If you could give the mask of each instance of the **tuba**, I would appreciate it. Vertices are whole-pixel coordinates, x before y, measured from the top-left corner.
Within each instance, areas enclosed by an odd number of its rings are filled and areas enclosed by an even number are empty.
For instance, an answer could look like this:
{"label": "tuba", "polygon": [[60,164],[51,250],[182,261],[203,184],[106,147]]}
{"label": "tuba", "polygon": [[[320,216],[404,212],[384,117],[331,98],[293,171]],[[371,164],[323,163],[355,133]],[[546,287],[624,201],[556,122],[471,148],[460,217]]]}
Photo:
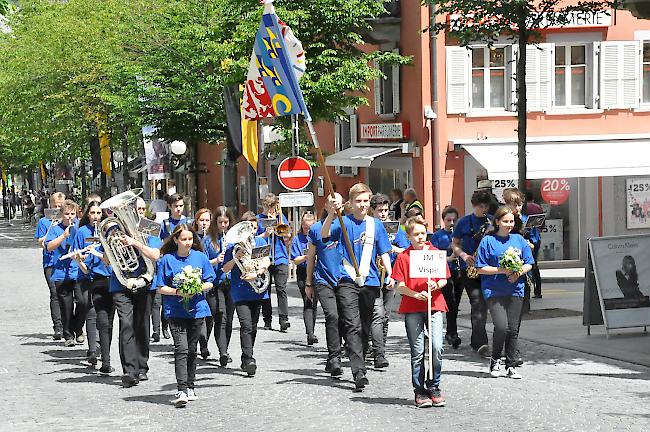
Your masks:
{"label": "tuba", "polygon": [[113,216],[104,219],[99,225],[98,231],[99,239],[104,249],[106,255],[119,282],[129,290],[136,291],[149,285],[155,277],[155,263],[151,260],[138,252],[133,246],[128,246],[124,241],[125,237],[129,236],[147,245],[147,234],[139,229],[140,217],[135,207],[135,201],[142,192],[141,188],[124,192],[106,200],[99,205],[101,209],[109,209],[113,212]]}
{"label": "tuba", "polygon": [[[243,275],[244,274],[253,272],[257,274],[262,265],[264,260],[268,260],[268,257],[264,257],[253,259],[251,257],[254,245],[253,239],[257,230],[256,222],[242,221],[230,228],[227,232],[224,238],[224,242],[228,244],[233,244],[233,258],[238,267]],[[256,293],[260,294],[266,291],[270,284],[270,273],[266,269],[262,275],[258,275],[256,279],[248,282]],[[243,251],[244,255],[241,261],[237,258],[238,252]]]}

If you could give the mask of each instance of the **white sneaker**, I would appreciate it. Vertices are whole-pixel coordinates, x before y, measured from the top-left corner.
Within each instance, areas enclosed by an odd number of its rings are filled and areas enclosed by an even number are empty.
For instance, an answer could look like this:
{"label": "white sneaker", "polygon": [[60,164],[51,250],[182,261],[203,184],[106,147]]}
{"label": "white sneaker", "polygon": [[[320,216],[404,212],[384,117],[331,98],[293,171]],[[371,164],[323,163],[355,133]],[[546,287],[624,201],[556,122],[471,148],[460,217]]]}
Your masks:
{"label": "white sneaker", "polygon": [[501,359],[496,359],[498,360],[491,359],[490,362],[490,372],[491,377],[496,378],[498,378],[502,376]]}
{"label": "white sneaker", "polygon": [[187,400],[190,401],[194,401],[198,399],[198,397],[193,389],[188,388],[187,391]]}
{"label": "white sneaker", "polygon": [[180,408],[185,406],[187,404],[188,400],[186,393],[182,391],[179,391],[175,393],[174,399],[171,400],[171,402],[176,408]]}
{"label": "white sneaker", "polygon": [[514,379],[520,379],[523,377],[522,376],[517,370],[515,367],[508,367],[506,373],[506,377]]}

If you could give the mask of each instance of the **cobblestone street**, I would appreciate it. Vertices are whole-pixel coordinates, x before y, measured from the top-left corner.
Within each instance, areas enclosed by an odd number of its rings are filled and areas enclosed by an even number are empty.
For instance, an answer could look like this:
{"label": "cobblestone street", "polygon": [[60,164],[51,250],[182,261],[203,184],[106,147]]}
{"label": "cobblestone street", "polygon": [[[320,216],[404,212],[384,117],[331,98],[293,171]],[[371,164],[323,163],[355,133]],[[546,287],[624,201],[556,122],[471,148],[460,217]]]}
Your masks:
{"label": "cobblestone street", "polygon": [[[151,345],[150,380],[130,389],[121,388],[118,373],[111,377],[101,377],[85,363],[86,345],[67,349],[51,338],[46,284],[43,279],[39,249],[7,248],[0,252],[0,272],[2,279],[0,294],[0,379],[2,385],[0,427],[1,431],[116,430],[134,430],[140,427],[153,431],[198,430],[254,430],[277,431],[306,430],[443,430],[530,431],[534,430],[577,431],[648,430],[650,423],[650,369],[548,346],[521,341],[528,362],[521,369],[523,380],[491,379],[487,372],[487,360],[478,358],[467,346],[468,329],[462,331],[463,344],[459,350],[445,349],[442,389],[447,399],[447,407],[417,410],[413,407],[408,348],[403,324],[398,316],[391,324],[387,350],[390,367],[382,371],[369,369],[370,385],[361,393],[354,393],[349,367],[339,381],[323,371],[326,356],[324,328],[320,311],[317,334],[321,343],[307,348],[297,289],[292,284],[290,292],[291,327],[287,333],[259,330],[255,350],[258,366],[258,375],[248,379],[238,369],[239,347],[237,318],[230,351],[235,362],[222,369],[216,360],[199,361],[197,388],[199,399],[181,410],[173,408],[169,401],[175,388],[171,345],[167,339]],[[111,363],[119,369],[116,320]],[[525,322],[522,326],[522,339],[526,338]],[[214,355],[216,347],[211,340],[210,348]]]}

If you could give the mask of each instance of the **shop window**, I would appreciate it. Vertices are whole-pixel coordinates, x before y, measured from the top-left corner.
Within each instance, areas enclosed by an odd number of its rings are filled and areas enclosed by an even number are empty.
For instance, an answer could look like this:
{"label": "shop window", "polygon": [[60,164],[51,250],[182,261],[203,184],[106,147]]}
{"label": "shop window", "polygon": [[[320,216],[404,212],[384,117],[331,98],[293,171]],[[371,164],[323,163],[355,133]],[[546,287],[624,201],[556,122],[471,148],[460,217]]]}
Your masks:
{"label": "shop window", "polygon": [[650,41],[643,41],[642,60],[642,102],[645,104],[650,104]]}
{"label": "shop window", "polygon": [[555,64],[554,73],[555,95],[555,106],[562,107],[585,107],[587,103],[587,49],[586,45],[555,45]]}
{"label": "shop window", "polygon": [[[383,76],[374,81],[375,111],[376,115],[385,115],[392,116],[400,112],[400,69],[399,65],[385,64],[379,64],[375,63],[375,67],[382,72]],[[399,54],[399,50],[395,49],[394,52]]]}
{"label": "shop window", "polygon": [[[338,119],[335,123],[335,144],[336,152],[339,152],[349,148],[357,141],[357,116],[353,113],[354,111],[350,109],[345,111],[349,114],[346,118]],[[356,176],[358,173],[358,167],[337,166],[336,169],[336,174],[344,176]]]}

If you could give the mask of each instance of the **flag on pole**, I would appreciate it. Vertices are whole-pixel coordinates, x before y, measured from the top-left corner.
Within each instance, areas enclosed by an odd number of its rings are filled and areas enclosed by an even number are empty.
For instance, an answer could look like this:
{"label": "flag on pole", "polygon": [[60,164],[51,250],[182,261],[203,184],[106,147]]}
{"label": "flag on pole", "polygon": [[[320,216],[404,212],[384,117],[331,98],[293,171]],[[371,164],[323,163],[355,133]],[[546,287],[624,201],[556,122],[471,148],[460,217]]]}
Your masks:
{"label": "flag on pole", "polygon": [[7,174],[2,163],[0,161],[0,170],[2,178],[2,182],[3,181],[5,185],[8,185],[7,178]]}
{"label": "flag on pole", "polygon": [[257,169],[259,157],[259,145],[258,124],[257,120],[249,120],[243,117],[241,118],[242,147],[242,153],[253,169],[257,172]]}
{"label": "flag on pole", "polygon": [[40,162],[40,166],[41,180],[44,185],[46,183],[47,175],[47,170],[43,161]]}
{"label": "flag on pole", "polygon": [[252,120],[296,114],[302,114],[310,122],[311,118],[306,105],[298,81],[305,71],[305,55],[301,43],[293,34],[289,26],[279,21],[271,0],[263,0],[264,6],[264,13],[256,36],[243,96],[242,112],[244,120]]}
{"label": "flag on pole", "polygon": [[108,127],[107,122],[107,116],[103,114],[97,113],[97,119],[96,121],[97,125],[99,145],[102,169],[102,170],[107,176],[111,176],[111,160],[110,137],[109,133],[107,131]]}

